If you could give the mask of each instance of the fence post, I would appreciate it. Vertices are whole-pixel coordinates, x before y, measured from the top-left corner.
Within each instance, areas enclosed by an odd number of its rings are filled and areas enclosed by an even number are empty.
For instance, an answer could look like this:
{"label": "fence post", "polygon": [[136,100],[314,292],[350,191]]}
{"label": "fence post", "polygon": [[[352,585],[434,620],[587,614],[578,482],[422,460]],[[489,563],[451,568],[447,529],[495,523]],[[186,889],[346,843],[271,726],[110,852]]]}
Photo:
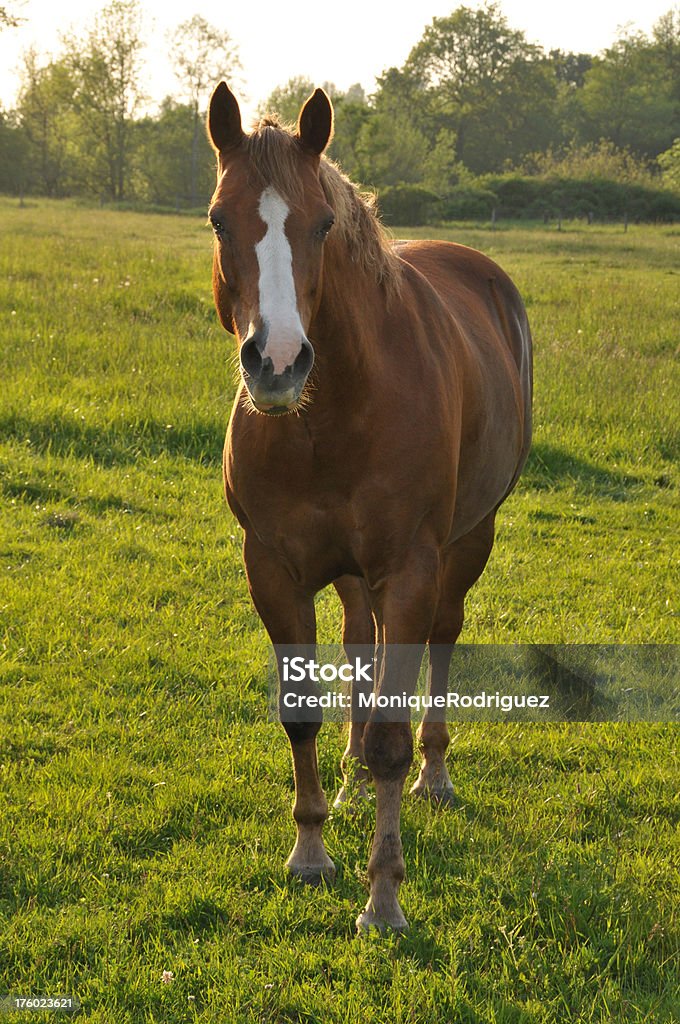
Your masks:
{"label": "fence post", "polygon": [[497,213],[495,205],[492,209],[492,210],[491,222],[492,230],[495,230],[496,225],[496,221]]}

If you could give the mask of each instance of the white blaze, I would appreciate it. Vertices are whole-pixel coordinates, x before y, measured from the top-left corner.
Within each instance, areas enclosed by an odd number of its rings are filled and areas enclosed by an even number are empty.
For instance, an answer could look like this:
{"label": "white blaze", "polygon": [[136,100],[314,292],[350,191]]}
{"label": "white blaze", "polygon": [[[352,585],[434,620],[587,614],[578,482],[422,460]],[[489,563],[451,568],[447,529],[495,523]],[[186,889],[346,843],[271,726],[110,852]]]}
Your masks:
{"label": "white blaze", "polygon": [[279,374],[292,364],[299,353],[305,333],[299,316],[293,271],[291,248],[285,232],[285,222],[289,213],[289,207],[274,188],[269,186],[262,193],[259,204],[259,214],[267,227],[265,235],[255,247],[259,268],[259,292],[260,314],[269,331],[262,358],[271,358],[275,374]]}

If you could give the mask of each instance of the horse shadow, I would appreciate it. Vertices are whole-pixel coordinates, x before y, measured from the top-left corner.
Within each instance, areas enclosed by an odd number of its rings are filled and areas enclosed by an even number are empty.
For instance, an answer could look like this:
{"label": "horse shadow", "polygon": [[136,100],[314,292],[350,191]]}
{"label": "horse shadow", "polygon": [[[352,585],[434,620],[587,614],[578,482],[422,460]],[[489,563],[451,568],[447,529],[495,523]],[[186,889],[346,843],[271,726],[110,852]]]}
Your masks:
{"label": "horse shadow", "polygon": [[522,474],[520,486],[534,490],[548,490],[567,483],[573,483],[584,493],[601,495],[614,501],[625,502],[631,497],[631,490],[644,484],[644,480],[640,477],[612,467],[603,467],[588,461],[563,447],[542,442],[533,445],[526,465]]}
{"label": "horse shadow", "polygon": [[0,438],[29,444],[33,452],[87,460],[105,468],[128,465],[142,458],[156,458],[164,453],[183,457],[209,467],[220,466],[227,420],[227,416],[219,420],[204,416],[196,416],[191,423],[172,425],[159,419],[147,418],[108,424],[89,424],[70,415],[57,412],[40,416],[11,411],[0,418]]}

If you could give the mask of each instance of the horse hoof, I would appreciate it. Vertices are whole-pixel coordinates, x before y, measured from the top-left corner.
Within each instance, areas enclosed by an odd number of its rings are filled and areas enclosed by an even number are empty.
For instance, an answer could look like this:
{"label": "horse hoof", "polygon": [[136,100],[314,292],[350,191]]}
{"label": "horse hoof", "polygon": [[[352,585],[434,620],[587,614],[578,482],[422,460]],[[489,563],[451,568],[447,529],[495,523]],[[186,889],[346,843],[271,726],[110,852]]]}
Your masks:
{"label": "horse hoof", "polygon": [[331,885],[334,883],[336,875],[336,868],[333,862],[328,857],[327,861],[322,864],[317,865],[286,863],[286,868],[289,876],[297,878],[306,885],[314,886],[318,886],[322,884]]}
{"label": "horse hoof", "polygon": [[458,806],[459,802],[452,785],[445,786],[434,788],[418,782],[410,789],[410,794],[416,798],[428,800],[435,806],[445,808],[450,808]]}
{"label": "horse hoof", "polygon": [[374,910],[370,902],[357,918],[356,925],[358,935],[364,935],[375,929],[382,935],[387,934],[391,931],[400,934],[409,931],[409,925],[398,904],[389,912],[381,913]]}

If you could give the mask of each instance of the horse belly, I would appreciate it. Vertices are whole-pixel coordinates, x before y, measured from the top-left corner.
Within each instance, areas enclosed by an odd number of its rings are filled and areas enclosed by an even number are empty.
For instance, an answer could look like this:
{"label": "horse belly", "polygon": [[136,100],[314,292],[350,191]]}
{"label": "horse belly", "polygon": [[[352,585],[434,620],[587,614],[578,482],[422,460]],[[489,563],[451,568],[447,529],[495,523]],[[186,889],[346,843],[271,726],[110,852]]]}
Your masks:
{"label": "horse belly", "polygon": [[502,503],[514,487],[521,466],[524,441],[523,426],[513,388],[508,387],[489,392],[493,397],[487,406],[488,413],[480,415],[481,425],[462,438],[458,464],[455,508],[451,541],[455,541],[466,534]]}

